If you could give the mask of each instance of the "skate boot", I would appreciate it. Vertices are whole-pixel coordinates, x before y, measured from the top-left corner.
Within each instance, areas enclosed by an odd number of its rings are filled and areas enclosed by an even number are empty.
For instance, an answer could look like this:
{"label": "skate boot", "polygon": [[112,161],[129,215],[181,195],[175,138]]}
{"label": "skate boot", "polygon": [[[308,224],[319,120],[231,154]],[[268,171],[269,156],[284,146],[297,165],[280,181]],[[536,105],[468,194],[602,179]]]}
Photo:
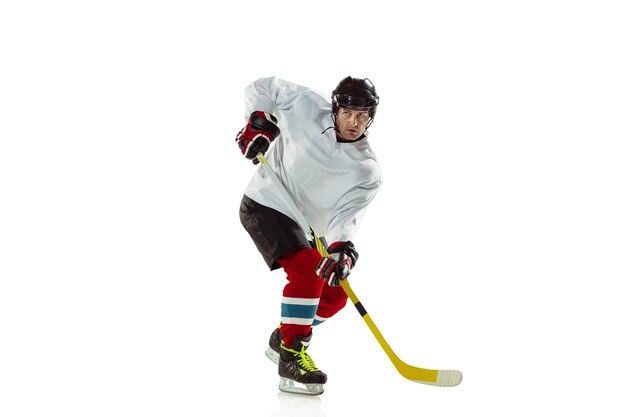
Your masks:
{"label": "skate boot", "polygon": [[279,390],[285,392],[312,395],[318,395],[324,392],[323,384],[327,382],[327,376],[316,367],[313,361],[306,351],[312,336],[312,333],[305,337],[301,336],[296,337],[291,347],[287,346],[281,341],[278,368],[278,372],[280,376]]}
{"label": "skate boot", "polygon": [[281,350],[280,346],[283,339],[282,334],[280,331],[280,326],[274,330],[270,337],[269,342],[269,348],[265,352],[266,356],[276,364],[279,362],[280,350]]}

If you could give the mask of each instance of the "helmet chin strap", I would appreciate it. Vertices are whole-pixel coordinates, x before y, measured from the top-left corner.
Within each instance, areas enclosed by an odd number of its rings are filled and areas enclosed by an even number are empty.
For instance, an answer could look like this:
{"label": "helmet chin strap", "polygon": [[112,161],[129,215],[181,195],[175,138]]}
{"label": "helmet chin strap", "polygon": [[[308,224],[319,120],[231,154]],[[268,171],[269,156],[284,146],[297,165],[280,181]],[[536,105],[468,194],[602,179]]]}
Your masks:
{"label": "helmet chin strap", "polygon": [[336,113],[334,112],[331,113],[331,118],[333,122],[333,126],[330,126],[322,131],[321,134],[323,134],[327,131],[331,129],[335,129],[333,130],[338,131],[337,129],[336,120]]}

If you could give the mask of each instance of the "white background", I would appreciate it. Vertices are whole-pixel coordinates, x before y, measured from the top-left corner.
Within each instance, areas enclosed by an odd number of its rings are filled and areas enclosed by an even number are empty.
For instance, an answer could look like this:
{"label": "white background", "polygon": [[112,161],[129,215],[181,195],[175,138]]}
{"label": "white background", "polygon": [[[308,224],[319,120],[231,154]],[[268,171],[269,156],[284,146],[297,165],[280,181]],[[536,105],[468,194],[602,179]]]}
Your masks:
{"label": "white background", "polygon": [[[615,1],[465,1],[407,2],[377,1],[236,1],[219,3],[198,1],[2,2],[0,14],[0,416],[60,415],[69,416],[326,416],[371,415],[406,416],[624,415],[624,340],[625,216],[626,16]],[[263,354],[269,335],[279,320],[282,271],[269,272],[237,218],[240,196],[255,168],[240,155],[233,138],[245,121],[242,89],[256,77],[275,75],[328,94],[344,76],[370,77],[382,98],[370,137],[384,172],[384,185],[367,214],[356,243],[361,258],[350,282],[395,352],[407,363],[423,367],[461,369],[465,379],[459,387],[443,389],[415,384],[400,377],[351,305],[316,331],[310,354],[330,378],[323,397],[307,398],[278,394],[276,371]]]}

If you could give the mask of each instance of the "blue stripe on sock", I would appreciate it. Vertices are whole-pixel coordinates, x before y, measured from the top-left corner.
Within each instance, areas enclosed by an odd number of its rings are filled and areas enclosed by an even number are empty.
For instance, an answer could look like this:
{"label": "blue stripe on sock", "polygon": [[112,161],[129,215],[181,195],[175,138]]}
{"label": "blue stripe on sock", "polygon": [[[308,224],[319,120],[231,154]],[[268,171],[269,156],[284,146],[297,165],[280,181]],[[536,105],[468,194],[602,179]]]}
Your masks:
{"label": "blue stripe on sock", "polygon": [[298,318],[309,319],[313,319],[317,310],[318,305],[302,305],[281,303],[281,316],[284,317]]}

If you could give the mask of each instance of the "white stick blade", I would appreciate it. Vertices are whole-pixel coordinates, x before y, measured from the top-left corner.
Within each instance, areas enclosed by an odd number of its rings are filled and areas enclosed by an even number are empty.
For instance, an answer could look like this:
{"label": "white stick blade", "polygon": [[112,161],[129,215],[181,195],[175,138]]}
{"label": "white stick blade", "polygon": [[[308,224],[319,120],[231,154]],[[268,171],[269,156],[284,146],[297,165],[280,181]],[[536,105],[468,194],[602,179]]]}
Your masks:
{"label": "white stick blade", "polygon": [[439,370],[437,376],[437,381],[432,385],[438,386],[449,387],[456,386],[460,384],[462,380],[462,373],[457,370]]}

